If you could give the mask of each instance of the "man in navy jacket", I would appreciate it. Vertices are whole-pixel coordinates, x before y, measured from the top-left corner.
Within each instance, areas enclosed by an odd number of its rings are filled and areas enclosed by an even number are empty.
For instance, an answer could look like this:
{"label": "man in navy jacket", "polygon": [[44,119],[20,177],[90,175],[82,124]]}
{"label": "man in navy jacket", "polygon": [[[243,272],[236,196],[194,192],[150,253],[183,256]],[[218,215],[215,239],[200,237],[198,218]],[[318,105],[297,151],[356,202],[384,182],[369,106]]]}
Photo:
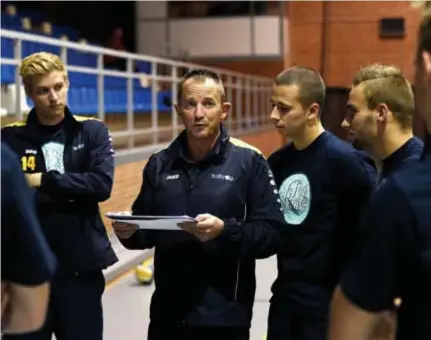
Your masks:
{"label": "man in navy jacket", "polygon": [[32,99],[34,106],[25,121],[14,123],[2,129],[2,140],[11,146],[20,159],[22,169],[33,191],[38,217],[48,243],[58,259],[58,271],[52,283],[51,298],[47,321],[41,331],[28,335],[28,339],[51,339],[53,332],[58,340],[70,339],[97,340],[103,338],[103,326],[102,295],[106,286],[102,270],[116,262],[117,258],[112,248],[101,218],[98,204],[110,197],[113,182],[114,168],[114,153],[108,131],[103,123],[95,119],[87,119],[74,116],[65,104],[69,85],[66,68],[58,56],[44,52],[40,52],[29,56],[22,61],[20,72],[27,95]]}
{"label": "man in navy jacket", "polygon": [[357,148],[366,151],[381,167],[379,182],[383,181],[389,174],[418,159],[422,152],[424,142],[413,135],[414,94],[410,84],[397,67],[378,64],[362,67],[354,76],[347,106],[347,114],[341,126],[347,131],[348,140]]}
{"label": "man in navy jacket", "polygon": [[[423,141],[413,135],[413,116],[415,108],[413,91],[409,82],[397,67],[387,65],[373,64],[361,68],[354,76],[347,106],[347,114],[341,126],[347,131],[347,136],[356,148],[364,150],[374,159],[381,169],[378,178],[378,187],[392,174],[418,160],[423,150]],[[382,335],[395,324],[395,315],[391,312],[385,314],[375,331],[375,336]],[[357,247],[361,247],[360,238]]]}
{"label": "man in navy jacket", "polygon": [[362,221],[363,228],[368,232],[361,254],[343,275],[333,297],[329,335],[330,340],[367,340],[380,316],[382,311],[392,308],[394,299],[400,297],[402,301],[398,311],[397,340],[431,339],[431,255],[431,101],[431,2],[428,2],[428,8],[425,12],[419,30],[418,49],[416,57],[416,105],[419,113],[424,119],[428,135],[423,152],[419,160],[396,172],[383,183],[372,200]]}
{"label": "man in navy jacket", "polygon": [[114,223],[114,228],[122,243],[127,249],[142,249],[155,247],[155,289],[150,308],[151,321],[148,332],[148,339],[212,339],[237,340],[248,339],[255,291],[255,260],[266,258],[275,254],[278,244],[278,233],[283,224],[278,193],[266,160],[258,150],[247,144],[230,137],[222,124],[228,113],[231,104],[226,101],[222,82],[216,74],[205,70],[193,70],[186,74],[179,85],[177,111],[186,128],[168,148],[152,155],[143,172],[143,183],[139,194],[132,207],[132,213],[138,215],[188,215],[196,218],[197,222],[179,225],[184,231],[137,230],[137,226],[118,223]]}

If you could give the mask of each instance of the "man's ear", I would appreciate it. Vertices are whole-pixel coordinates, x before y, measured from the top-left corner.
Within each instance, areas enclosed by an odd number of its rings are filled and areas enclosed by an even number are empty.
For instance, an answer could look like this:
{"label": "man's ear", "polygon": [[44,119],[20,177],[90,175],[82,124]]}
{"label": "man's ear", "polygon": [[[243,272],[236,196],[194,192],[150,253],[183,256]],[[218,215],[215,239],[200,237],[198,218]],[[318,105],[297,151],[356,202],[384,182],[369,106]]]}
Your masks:
{"label": "man's ear", "polygon": [[320,107],[317,103],[313,103],[309,108],[309,112],[308,117],[309,120],[319,120],[320,112]]}
{"label": "man's ear", "polygon": [[183,118],[183,114],[181,108],[179,104],[174,104],[174,107],[177,114],[182,120]]}
{"label": "man's ear", "polygon": [[231,109],[232,105],[230,102],[223,102],[222,107],[221,120],[225,120],[227,117]]}
{"label": "man's ear", "polygon": [[389,117],[390,111],[387,105],[383,103],[379,103],[376,107],[377,117],[377,121],[381,123],[385,123],[388,121]]}

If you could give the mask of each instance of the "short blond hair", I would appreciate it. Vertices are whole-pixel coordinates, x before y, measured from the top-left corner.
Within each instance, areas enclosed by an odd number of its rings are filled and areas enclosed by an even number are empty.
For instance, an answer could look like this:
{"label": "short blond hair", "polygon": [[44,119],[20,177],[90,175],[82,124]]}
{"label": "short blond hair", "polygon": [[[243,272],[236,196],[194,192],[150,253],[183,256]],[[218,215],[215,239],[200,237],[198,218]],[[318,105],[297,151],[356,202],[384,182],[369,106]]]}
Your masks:
{"label": "short blond hair", "polygon": [[426,11],[431,9],[431,1],[427,0],[417,0],[413,1],[410,1],[412,7],[417,8],[418,8],[423,11]]}
{"label": "short blond hair", "polygon": [[353,86],[362,85],[363,91],[369,109],[372,110],[376,108],[378,104],[382,103],[386,104],[393,114],[395,119],[404,129],[408,129],[412,128],[413,122],[413,116],[415,108],[414,103],[414,95],[411,84],[404,76],[398,67],[390,65],[372,64],[361,68],[355,75],[353,79]]}
{"label": "short blond hair", "polygon": [[30,55],[23,59],[20,66],[20,75],[23,81],[25,87],[27,91],[31,88],[31,81],[32,77],[37,76],[44,76],[49,74],[55,71],[59,71],[63,73],[66,81],[68,77],[67,70],[65,66],[60,57],[54,54],[46,52],[39,52]]}

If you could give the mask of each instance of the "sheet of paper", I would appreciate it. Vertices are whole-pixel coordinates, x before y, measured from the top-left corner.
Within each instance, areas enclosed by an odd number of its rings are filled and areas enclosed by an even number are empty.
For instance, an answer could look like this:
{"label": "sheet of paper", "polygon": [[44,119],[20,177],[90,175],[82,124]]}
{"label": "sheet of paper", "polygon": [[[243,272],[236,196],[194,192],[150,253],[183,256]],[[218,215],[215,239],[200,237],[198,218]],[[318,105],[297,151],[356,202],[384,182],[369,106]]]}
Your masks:
{"label": "sheet of paper", "polygon": [[183,230],[177,226],[178,223],[187,222],[193,222],[196,220],[191,217],[186,215],[176,216],[164,216],[142,215],[132,215],[122,212],[118,213],[107,213],[106,217],[110,218],[111,220],[120,222],[134,224],[138,225],[139,230],[140,229],[169,230]]}

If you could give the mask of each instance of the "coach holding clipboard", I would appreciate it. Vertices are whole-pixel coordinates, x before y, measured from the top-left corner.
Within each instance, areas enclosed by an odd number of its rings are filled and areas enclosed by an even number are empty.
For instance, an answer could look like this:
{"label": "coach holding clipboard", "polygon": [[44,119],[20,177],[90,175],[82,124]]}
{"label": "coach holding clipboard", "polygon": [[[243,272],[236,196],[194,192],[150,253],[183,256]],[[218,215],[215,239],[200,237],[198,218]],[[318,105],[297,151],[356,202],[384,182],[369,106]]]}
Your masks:
{"label": "coach holding clipboard", "polygon": [[197,220],[178,224],[182,230],[139,230],[137,225],[114,222],[113,226],[122,244],[129,249],[146,249],[155,247],[155,289],[150,308],[151,321],[148,332],[148,340],[191,339],[248,340],[255,292],[255,260],[269,257],[276,253],[279,238],[278,232],[284,225],[278,193],[266,160],[258,150],[245,143],[230,137],[222,124],[231,106],[225,99],[224,88],[218,75],[206,70],[192,70],[185,75],[179,85],[176,109],[186,128],[169,147],[151,156],[143,172],[143,184],[140,192],[132,207],[132,215],[167,215],[174,216],[189,215]]}

